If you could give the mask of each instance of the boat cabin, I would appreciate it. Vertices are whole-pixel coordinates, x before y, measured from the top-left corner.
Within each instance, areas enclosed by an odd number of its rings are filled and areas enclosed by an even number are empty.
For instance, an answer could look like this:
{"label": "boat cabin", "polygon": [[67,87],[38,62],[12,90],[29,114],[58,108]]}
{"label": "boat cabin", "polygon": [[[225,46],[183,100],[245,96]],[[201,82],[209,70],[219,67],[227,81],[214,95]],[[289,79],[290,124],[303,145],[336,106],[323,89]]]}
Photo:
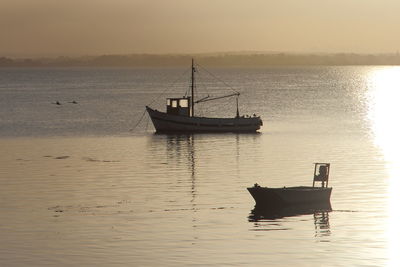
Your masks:
{"label": "boat cabin", "polygon": [[326,187],[328,186],[329,174],[330,167],[330,163],[313,163],[315,164],[314,175],[313,183],[313,187],[315,186],[315,182],[321,182],[321,187]]}
{"label": "boat cabin", "polygon": [[167,114],[183,116],[190,116],[190,102],[191,98],[189,97],[184,97],[182,98],[167,98],[167,104],[166,102],[167,110]]}

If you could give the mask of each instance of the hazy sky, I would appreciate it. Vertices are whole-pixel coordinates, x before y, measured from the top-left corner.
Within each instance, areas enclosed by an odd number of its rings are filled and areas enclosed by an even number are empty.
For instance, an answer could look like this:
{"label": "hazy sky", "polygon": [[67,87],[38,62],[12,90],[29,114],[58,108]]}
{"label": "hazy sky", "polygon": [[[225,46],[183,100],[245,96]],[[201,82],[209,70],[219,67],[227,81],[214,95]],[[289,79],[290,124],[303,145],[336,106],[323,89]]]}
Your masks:
{"label": "hazy sky", "polygon": [[181,53],[239,51],[338,52],[395,52],[400,50],[400,0],[0,0],[0,56],[29,56],[84,55],[138,53]]}

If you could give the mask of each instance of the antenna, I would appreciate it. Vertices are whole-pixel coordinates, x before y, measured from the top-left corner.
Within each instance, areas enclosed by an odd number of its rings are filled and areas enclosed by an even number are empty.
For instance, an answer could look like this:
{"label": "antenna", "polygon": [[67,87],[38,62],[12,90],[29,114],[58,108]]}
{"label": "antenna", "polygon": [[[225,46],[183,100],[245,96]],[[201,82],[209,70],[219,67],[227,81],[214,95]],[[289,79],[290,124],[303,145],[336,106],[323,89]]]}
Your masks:
{"label": "antenna", "polygon": [[192,57],[191,77],[191,116],[194,117],[194,75],[195,69],[194,64],[194,60]]}

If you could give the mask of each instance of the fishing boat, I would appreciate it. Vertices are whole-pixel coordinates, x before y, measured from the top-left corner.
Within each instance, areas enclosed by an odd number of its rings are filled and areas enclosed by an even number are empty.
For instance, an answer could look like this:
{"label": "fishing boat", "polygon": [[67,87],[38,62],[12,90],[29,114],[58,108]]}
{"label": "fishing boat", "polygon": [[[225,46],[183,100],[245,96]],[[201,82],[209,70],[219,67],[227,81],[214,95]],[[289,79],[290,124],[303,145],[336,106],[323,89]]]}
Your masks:
{"label": "fishing boat", "polygon": [[[269,208],[271,209],[286,206],[302,205],[321,204],[330,204],[330,199],[332,188],[328,186],[330,163],[315,163],[313,185],[311,186],[300,186],[290,187],[274,188],[262,187],[256,183],[253,187],[246,188],[254,199],[256,203],[256,208]],[[322,185],[319,187],[315,186],[317,181]]]}
{"label": "fishing boat", "polygon": [[[191,73],[190,96],[186,96],[177,98],[167,98],[166,112],[158,111],[146,105],[146,109],[152,121],[157,133],[181,132],[190,133],[215,132],[257,132],[263,124],[261,117],[254,114],[253,116],[240,116],[239,111],[238,99],[241,93],[237,92],[226,95],[214,97],[207,96],[197,100],[195,100],[194,92],[195,86],[195,78],[196,68],[192,58]],[[195,116],[195,104],[229,97],[236,97],[236,116],[224,118]]]}

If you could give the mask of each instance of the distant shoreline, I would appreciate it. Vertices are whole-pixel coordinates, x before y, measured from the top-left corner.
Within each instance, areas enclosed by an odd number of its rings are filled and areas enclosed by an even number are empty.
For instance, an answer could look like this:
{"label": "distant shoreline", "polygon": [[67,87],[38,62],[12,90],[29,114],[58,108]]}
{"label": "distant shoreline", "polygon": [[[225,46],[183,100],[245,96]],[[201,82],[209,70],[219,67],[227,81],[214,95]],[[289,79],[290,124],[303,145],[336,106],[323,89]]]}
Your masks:
{"label": "distant shoreline", "polygon": [[306,54],[284,53],[246,53],[242,54],[238,53],[223,53],[217,54],[175,55],[140,54],[124,55],[109,55],[78,57],[69,57],[27,58],[21,58],[0,57],[0,67],[100,67],[180,67],[187,66],[193,56],[199,64],[211,67],[257,67],[280,66],[298,66],[302,65],[311,66],[337,66],[360,65],[400,65],[400,56],[398,53],[388,54],[365,54],[345,53],[323,54]]}

